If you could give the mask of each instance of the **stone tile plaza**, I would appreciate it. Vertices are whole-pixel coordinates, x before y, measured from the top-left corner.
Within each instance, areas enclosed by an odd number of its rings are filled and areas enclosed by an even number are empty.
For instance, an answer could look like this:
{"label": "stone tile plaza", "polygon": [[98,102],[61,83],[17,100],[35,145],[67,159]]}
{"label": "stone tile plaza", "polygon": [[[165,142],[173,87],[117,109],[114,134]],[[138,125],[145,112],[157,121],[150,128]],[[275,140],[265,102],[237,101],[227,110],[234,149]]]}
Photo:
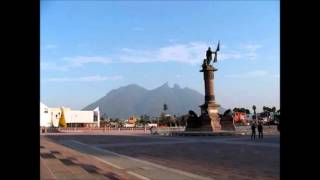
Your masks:
{"label": "stone tile plaza", "polygon": [[280,179],[280,166],[279,135],[266,135],[263,140],[252,141],[249,136],[168,136],[152,135],[148,132],[122,132],[110,132],[97,134],[83,133],[55,134],[50,134],[41,136],[40,158],[41,160],[41,179],[160,179],[253,179]]}

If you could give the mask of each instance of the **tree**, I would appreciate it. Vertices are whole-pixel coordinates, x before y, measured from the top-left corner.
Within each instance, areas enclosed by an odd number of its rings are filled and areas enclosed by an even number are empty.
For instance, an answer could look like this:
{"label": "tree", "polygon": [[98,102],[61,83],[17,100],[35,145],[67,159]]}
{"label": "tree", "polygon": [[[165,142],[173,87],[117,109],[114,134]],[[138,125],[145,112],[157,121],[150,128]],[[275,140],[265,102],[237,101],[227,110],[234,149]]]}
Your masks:
{"label": "tree", "polygon": [[272,112],[276,112],[276,107],[272,107]]}
{"label": "tree", "polygon": [[167,104],[164,104],[163,106],[163,110],[166,111],[168,108]]}
{"label": "tree", "polygon": [[249,109],[245,109],[246,114],[250,114],[250,110]]}
{"label": "tree", "polygon": [[59,127],[61,127],[66,128],[67,126],[64,114],[64,110],[62,109],[61,108],[61,113],[62,111],[61,116],[59,120]]}
{"label": "tree", "polygon": [[148,123],[151,123],[150,116],[149,116],[145,114],[144,116],[144,120]]}
{"label": "tree", "polygon": [[227,109],[224,113],[223,116],[231,115],[231,109]]}
{"label": "tree", "polygon": [[142,124],[144,127],[147,122],[145,116],[146,115],[141,115],[139,121],[136,123],[141,124]]}
{"label": "tree", "polygon": [[254,112],[254,117],[253,115],[254,119],[257,119],[256,114],[256,106],[254,105],[253,104],[252,108]]}

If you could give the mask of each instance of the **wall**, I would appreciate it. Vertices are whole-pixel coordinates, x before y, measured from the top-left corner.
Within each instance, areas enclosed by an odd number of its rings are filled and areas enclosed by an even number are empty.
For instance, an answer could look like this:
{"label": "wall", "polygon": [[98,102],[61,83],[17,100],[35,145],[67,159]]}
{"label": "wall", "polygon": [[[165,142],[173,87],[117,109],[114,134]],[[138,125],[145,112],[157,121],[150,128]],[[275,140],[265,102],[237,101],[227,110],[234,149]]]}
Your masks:
{"label": "wall", "polygon": [[[94,115],[93,111],[66,111],[65,114],[66,122],[69,123],[94,123],[93,118],[94,120]],[[99,122],[97,121],[96,121],[97,123]]]}
{"label": "wall", "polygon": [[51,125],[51,121],[49,113],[49,111],[48,107],[41,103],[40,106],[40,126],[43,127],[50,127]]}

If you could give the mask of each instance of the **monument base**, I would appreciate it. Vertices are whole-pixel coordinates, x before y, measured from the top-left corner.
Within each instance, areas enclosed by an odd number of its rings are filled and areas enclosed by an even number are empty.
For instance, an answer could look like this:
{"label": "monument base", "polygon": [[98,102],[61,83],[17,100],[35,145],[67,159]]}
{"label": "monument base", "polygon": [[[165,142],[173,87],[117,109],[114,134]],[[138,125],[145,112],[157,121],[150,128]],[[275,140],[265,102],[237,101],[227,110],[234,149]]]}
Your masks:
{"label": "monument base", "polygon": [[210,101],[200,106],[202,114],[203,120],[203,121],[208,122],[214,132],[219,131],[221,130],[220,119],[219,115],[218,114],[218,109],[220,106],[220,105],[215,103],[215,101]]}
{"label": "monument base", "polygon": [[201,108],[201,114],[199,117],[195,116],[189,116],[187,123],[186,131],[209,132],[217,132],[221,131],[220,118],[218,114],[218,109],[219,105],[214,103],[215,102],[213,102],[206,104],[206,103],[200,106]]}
{"label": "monument base", "polygon": [[226,117],[222,117],[220,122],[222,129],[222,130],[227,131],[236,131],[235,125],[233,119],[233,117],[231,116],[224,116]]}

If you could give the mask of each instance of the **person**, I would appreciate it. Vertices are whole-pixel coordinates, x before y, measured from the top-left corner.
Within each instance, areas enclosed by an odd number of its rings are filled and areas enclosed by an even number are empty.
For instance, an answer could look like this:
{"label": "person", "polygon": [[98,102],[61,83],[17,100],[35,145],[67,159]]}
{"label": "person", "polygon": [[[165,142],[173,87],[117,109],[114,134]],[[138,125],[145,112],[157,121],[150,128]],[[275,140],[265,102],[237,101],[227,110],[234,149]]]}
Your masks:
{"label": "person", "polygon": [[153,126],[151,126],[150,131],[151,134],[155,133],[154,132],[155,127]]}
{"label": "person", "polygon": [[251,126],[252,133],[251,138],[251,140],[256,138],[256,125],[254,121]]}
{"label": "person", "polygon": [[262,139],[263,137],[263,127],[261,121],[258,125],[258,135],[259,139]]}

